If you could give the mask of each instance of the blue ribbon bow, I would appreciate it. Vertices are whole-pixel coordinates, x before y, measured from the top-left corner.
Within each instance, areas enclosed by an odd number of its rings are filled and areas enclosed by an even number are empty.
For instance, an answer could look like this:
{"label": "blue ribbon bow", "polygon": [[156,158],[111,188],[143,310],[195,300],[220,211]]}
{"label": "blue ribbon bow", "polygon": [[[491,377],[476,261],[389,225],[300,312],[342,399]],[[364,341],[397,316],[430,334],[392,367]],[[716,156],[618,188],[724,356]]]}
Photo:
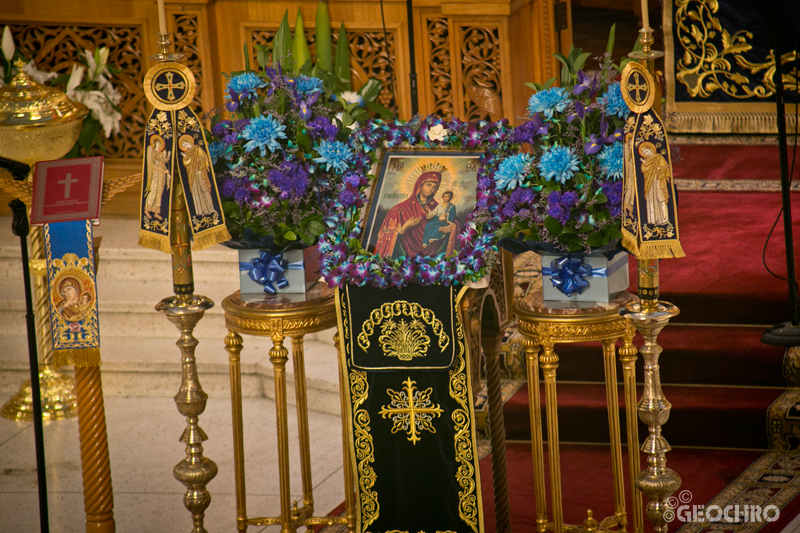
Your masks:
{"label": "blue ribbon bow", "polygon": [[594,269],[589,265],[583,262],[582,257],[570,256],[566,255],[552,261],[550,267],[543,267],[542,272],[543,276],[549,276],[554,287],[567,296],[571,296],[576,293],[581,294],[589,284],[585,277],[607,277],[608,273],[606,268]]}
{"label": "blue ribbon bow", "polygon": [[304,261],[302,260],[290,263],[283,258],[281,254],[272,254],[266,250],[259,250],[259,257],[254,258],[247,262],[239,262],[240,271],[246,271],[251,280],[259,284],[264,286],[264,292],[272,295],[276,294],[279,289],[283,289],[289,286],[289,281],[285,278],[284,274],[286,270],[304,270]]}

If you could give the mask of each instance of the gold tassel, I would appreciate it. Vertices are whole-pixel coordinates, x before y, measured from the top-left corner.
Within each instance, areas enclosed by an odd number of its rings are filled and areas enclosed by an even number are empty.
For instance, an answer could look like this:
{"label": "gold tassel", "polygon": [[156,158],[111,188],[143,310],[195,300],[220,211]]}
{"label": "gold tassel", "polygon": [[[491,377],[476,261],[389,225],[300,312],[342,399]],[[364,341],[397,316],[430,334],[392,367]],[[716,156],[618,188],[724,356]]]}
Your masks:
{"label": "gold tassel", "polygon": [[54,360],[55,367],[59,367],[73,365],[77,367],[83,367],[100,366],[101,362],[100,352],[100,348],[84,348],[80,349],[53,350]]}
{"label": "gold tassel", "polygon": [[194,239],[192,245],[192,251],[199,251],[219,243],[232,239],[225,225],[220,225],[201,232],[201,233],[194,235]]}
{"label": "gold tassel", "polygon": [[140,246],[171,254],[171,249],[169,239],[167,236],[157,234],[144,230],[140,230],[138,243]]}
{"label": "gold tassel", "polygon": [[685,257],[685,254],[678,240],[666,241],[647,242],[641,243],[637,257],[644,260],[651,259],[676,258]]}
{"label": "gold tassel", "polygon": [[638,243],[636,237],[629,232],[623,228],[622,233],[623,234],[622,243],[623,247],[627,249],[633,256],[638,256],[639,250]]}
{"label": "gold tassel", "polygon": [[[674,115],[674,126],[668,129],[673,132],[684,133],[717,133],[721,131],[734,134],[773,134],[777,133],[776,117],[774,113],[768,112],[711,113],[685,112],[677,111]],[[791,114],[787,114],[787,130],[795,129],[795,117]],[[680,103],[676,103],[676,107],[680,107]]]}

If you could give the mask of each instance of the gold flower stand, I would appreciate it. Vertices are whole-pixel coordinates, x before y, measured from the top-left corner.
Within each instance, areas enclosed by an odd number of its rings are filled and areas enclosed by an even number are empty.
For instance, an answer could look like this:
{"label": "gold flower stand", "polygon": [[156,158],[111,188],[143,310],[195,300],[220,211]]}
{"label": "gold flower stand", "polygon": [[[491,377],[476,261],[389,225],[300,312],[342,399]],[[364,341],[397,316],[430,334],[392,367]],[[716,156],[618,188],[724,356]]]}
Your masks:
{"label": "gold flower stand", "polygon": [[[520,333],[524,336],[524,350],[526,355],[533,464],[537,514],[537,531],[543,533],[547,530],[559,533],[581,530],[590,531],[625,531],[628,520],[626,511],[615,353],[615,343],[622,338],[622,346],[619,351],[623,369],[633,523],[632,530],[637,533],[643,531],[642,494],[635,488],[635,480],[640,470],[636,399],[635,366],[637,351],[631,342],[636,331],[619,312],[626,305],[637,301],[637,297],[626,291],[607,304],[590,303],[571,308],[572,302],[566,302],[559,308],[545,306],[540,291],[530,294],[515,304]],[[562,502],[556,384],[556,372],[559,360],[554,348],[557,343],[600,341],[602,346],[611,447],[611,454],[616,514],[598,521],[593,518],[591,510],[587,510],[587,518],[581,526],[564,525]],[[539,373],[540,367],[544,375],[550,478],[550,492],[552,503],[552,522],[548,521],[546,497]]]}
{"label": "gold flower stand", "polygon": [[[313,517],[314,509],[310,462],[310,448],[305,380],[303,341],[304,335],[334,327],[337,323],[332,289],[320,281],[307,294],[241,295],[239,291],[227,297],[222,303],[229,333],[225,340],[226,349],[229,353],[233,430],[237,518],[237,530],[243,532],[250,526],[281,525],[281,532],[293,532],[303,526],[345,524],[353,528],[355,521],[355,510],[353,496],[353,481],[349,475],[350,467],[344,465],[346,509],[344,517]],[[245,465],[244,459],[240,355],[243,347],[242,335],[272,337],[273,347],[269,353],[274,370],[281,509],[280,516],[248,518],[246,511]],[[283,340],[291,338],[303,491],[303,505],[299,508],[290,501],[289,450],[286,377],[286,365],[290,356]],[[343,455],[347,459],[346,429],[343,425]]]}

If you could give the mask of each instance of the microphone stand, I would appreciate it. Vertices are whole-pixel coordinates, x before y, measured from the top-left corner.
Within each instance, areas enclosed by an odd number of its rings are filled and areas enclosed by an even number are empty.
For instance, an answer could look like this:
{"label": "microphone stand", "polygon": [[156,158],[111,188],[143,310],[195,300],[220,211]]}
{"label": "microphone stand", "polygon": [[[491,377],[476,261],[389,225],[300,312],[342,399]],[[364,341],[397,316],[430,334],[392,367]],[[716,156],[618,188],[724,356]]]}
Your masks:
{"label": "microphone stand", "polygon": [[[27,239],[29,228],[27,217],[27,209],[24,203],[18,199],[14,199],[8,204],[12,211],[12,231],[14,235],[19,236],[22,260],[24,289],[26,305],[26,321],[31,382],[33,416],[39,499],[40,532],[49,533],[49,524],[46,479],[41,397],[39,382],[38,355],[35,328],[34,313],[31,286]],[[24,165],[27,169],[21,167],[9,168],[16,180],[24,180],[29,172],[30,166]]]}
{"label": "microphone stand", "polygon": [[798,288],[795,269],[790,191],[787,149],[787,138],[784,99],[784,86],[782,76],[782,54],[780,28],[777,16],[778,0],[771,0],[771,17],[773,28],[775,64],[775,72],[774,76],[779,147],[783,216],[785,239],[785,247],[790,305],[791,321],[778,324],[767,330],[762,335],[761,342],[770,345],[788,347],[800,346],[800,303],[798,299]]}

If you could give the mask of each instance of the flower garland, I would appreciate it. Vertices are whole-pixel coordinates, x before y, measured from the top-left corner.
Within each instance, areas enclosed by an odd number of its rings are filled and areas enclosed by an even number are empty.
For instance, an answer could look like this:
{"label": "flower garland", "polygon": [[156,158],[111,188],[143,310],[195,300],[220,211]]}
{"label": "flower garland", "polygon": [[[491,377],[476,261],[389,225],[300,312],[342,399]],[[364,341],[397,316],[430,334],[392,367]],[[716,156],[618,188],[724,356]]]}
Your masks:
{"label": "flower garland", "polygon": [[[350,136],[349,148],[352,154],[345,169],[341,170],[343,180],[335,198],[331,199],[324,223],[329,230],[321,236],[319,244],[321,273],[331,287],[342,287],[347,283],[359,286],[369,285],[380,289],[401,288],[411,284],[426,285],[450,285],[479,280],[490,270],[498,253],[494,235],[500,224],[500,193],[496,188],[493,176],[501,162],[512,153],[513,147],[508,138],[510,128],[506,120],[495,122],[464,122],[458,119],[446,121],[432,115],[425,117],[418,116],[409,122],[384,122],[377,120],[367,122]],[[419,255],[397,259],[391,259],[367,252],[361,245],[360,236],[362,232],[361,209],[367,202],[366,190],[376,177],[369,172],[380,157],[379,148],[387,150],[398,148],[443,148],[467,150],[482,150],[476,194],[476,204],[457,238],[461,247],[459,252],[448,257],[443,253],[433,257]]]}

